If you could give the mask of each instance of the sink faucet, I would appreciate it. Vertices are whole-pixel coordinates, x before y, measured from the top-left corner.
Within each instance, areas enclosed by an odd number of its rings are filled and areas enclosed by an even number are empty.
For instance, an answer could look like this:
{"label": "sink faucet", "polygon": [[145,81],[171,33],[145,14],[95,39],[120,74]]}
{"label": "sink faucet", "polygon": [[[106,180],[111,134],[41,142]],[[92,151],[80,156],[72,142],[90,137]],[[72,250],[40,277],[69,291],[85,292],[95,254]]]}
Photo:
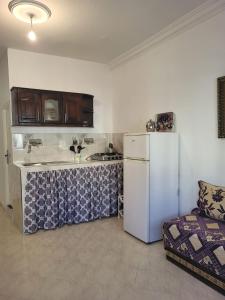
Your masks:
{"label": "sink faucet", "polygon": [[27,153],[31,153],[32,147],[33,145],[33,147],[37,147],[41,145],[42,145],[42,140],[40,139],[29,139],[28,144],[28,148]]}

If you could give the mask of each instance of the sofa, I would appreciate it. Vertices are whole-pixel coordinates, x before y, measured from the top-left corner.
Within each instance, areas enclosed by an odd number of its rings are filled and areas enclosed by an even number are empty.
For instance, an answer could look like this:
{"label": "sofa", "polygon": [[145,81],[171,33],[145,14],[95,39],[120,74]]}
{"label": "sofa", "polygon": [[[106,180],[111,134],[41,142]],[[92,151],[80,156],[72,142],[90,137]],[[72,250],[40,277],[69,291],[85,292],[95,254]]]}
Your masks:
{"label": "sofa", "polygon": [[214,288],[221,292],[225,295],[225,209],[225,188],[211,185],[202,181],[199,182],[200,192],[199,190],[198,208],[194,209],[191,213],[174,219],[164,223],[163,228],[163,235],[164,247],[166,251],[166,255],[167,259],[181,267]]}

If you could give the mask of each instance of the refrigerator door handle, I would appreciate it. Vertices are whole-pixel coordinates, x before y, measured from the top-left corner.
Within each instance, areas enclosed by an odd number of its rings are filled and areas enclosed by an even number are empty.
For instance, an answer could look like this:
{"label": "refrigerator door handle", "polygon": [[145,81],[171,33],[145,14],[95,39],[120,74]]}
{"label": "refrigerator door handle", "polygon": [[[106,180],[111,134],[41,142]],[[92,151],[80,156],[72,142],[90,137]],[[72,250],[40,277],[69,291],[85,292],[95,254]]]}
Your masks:
{"label": "refrigerator door handle", "polygon": [[145,162],[146,160],[146,162],[150,161],[143,158],[136,158],[126,157],[123,159],[128,160],[141,161]]}

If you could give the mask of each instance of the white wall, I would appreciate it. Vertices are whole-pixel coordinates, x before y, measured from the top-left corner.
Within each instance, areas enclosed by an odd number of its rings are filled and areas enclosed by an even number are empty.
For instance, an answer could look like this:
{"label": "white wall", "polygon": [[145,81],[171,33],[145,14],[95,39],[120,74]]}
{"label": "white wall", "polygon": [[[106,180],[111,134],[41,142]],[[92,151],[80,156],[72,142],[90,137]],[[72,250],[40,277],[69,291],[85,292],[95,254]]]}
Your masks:
{"label": "white wall", "polygon": [[[12,49],[8,49],[9,67],[9,76],[10,88],[14,86],[32,88],[53,90],[75,92],[88,93],[94,95],[94,129],[83,129],[66,128],[62,129],[50,128],[46,130],[49,132],[63,131],[66,132],[83,132],[112,132],[112,86],[111,73],[108,67],[103,64],[86,61],[48,55],[29,52]],[[32,129],[33,132],[40,131],[40,127],[39,129]],[[29,130],[31,129],[22,130],[23,132]]]}
{"label": "white wall", "polygon": [[6,160],[4,156],[6,153],[7,134],[10,132],[6,132],[7,123],[6,125],[7,117],[6,112],[9,107],[9,101],[10,97],[9,92],[9,88],[8,65],[8,61],[7,52],[5,52],[2,56],[0,60],[0,202],[3,206],[6,204],[8,195],[8,189],[6,188],[8,181],[7,175],[8,173],[8,169],[6,164]]}
{"label": "white wall", "polygon": [[6,106],[9,101],[9,83],[8,64],[8,56],[6,51],[1,57],[0,60],[0,106],[1,108]]}
{"label": "white wall", "polygon": [[180,189],[181,213],[187,212],[195,206],[197,197],[197,180],[202,179],[217,184],[225,185],[225,140],[217,138],[217,97],[216,78],[225,75],[225,40],[224,36],[225,20],[224,12],[190,30],[143,53],[113,70],[113,88],[114,92],[113,115],[114,131],[118,132],[133,131],[145,131],[145,123],[157,113],[169,111],[175,112],[177,120],[177,130],[180,134]]}

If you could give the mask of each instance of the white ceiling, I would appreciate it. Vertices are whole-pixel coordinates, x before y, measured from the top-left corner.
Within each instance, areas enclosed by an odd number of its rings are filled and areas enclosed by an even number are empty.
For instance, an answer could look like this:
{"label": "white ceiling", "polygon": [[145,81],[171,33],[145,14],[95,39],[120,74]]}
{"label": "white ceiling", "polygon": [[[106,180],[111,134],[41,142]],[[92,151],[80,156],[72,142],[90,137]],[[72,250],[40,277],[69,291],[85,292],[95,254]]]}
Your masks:
{"label": "white ceiling", "polygon": [[52,10],[52,16],[47,23],[34,25],[34,29],[38,36],[38,41],[32,43],[28,41],[26,34],[29,29],[29,25],[18,20],[8,12],[8,6],[9,0],[0,0],[0,53],[7,47],[50,54],[68,57],[84,59],[99,62],[108,63],[115,58],[155,34],[180,17],[194,9],[207,0],[40,0]]}

